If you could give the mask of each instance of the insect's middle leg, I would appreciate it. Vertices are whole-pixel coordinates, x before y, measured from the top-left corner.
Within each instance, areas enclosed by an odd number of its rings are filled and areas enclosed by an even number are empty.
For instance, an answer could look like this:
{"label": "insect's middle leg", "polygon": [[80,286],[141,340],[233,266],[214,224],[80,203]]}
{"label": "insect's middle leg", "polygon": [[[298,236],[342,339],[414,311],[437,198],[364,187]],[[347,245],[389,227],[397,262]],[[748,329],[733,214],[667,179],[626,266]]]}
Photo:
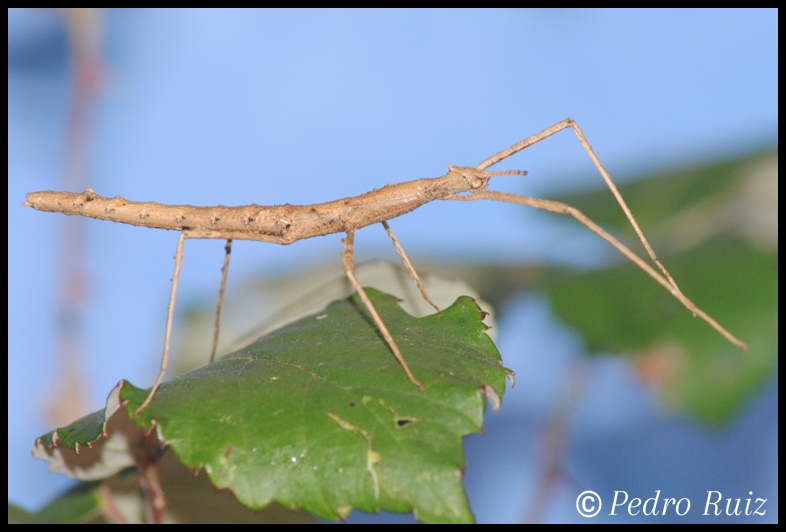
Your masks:
{"label": "insect's middle leg", "polygon": [[427,293],[423,284],[400,244],[393,233],[387,222],[388,221],[381,221],[384,227],[395,247],[397,251],[424,298],[438,313],[441,309],[433,302]]}
{"label": "insect's middle leg", "polygon": [[424,387],[414,376],[395,341],[364,290],[357,280],[354,274],[354,261],[353,257],[354,247],[354,229],[347,230],[347,238],[341,239],[346,249],[341,255],[344,266],[345,273],[366,307],[383,336],[388,346],[401,365],[410,381],[422,391]]}

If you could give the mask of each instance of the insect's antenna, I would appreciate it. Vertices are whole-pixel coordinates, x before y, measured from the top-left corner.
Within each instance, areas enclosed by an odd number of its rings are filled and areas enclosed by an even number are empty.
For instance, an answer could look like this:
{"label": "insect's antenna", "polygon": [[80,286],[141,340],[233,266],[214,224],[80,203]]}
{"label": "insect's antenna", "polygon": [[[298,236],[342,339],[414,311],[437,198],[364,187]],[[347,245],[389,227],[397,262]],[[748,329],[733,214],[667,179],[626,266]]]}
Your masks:
{"label": "insect's antenna", "polygon": [[523,170],[500,170],[502,171],[497,171],[485,172],[489,177],[493,177],[507,175],[517,175],[524,176],[528,175],[528,172]]}

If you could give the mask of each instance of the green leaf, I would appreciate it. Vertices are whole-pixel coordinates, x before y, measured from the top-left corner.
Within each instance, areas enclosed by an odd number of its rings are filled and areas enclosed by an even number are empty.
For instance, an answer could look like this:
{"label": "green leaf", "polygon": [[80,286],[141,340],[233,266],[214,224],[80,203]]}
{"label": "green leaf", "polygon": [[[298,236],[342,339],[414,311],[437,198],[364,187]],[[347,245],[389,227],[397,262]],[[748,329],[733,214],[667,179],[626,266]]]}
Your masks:
{"label": "green leaf", "polygon": [[[167,496],[164,523],[243,523],[268,524],[314,523],[315,519],[303,511],[291,511],[274,503],[261,511],[254,511],[242,506],[228,491],[217,492],[204,474],[196,475],[177,461],[172,452],[165,452],[158,462],[160,484]],[[84,523],[95,524],[120,523],[144,523],[145,509],[142,493],[135,468],[129,468],[100,481],[82,482],[63,493],[36,512],[30,512],[9,503],[9,523],[37,523],[60,524]]]}
{"label": "green leaf", "polygon": [[[329,519],[345,518],[354,507],[365,512],[412,512],[424,522],[470,522],[472,518],[462,484],[464,462],[461,437],[481,430],[486,396],[497,409],[509,371],[502,367],[500,356],[481,321],[484,314],[471,298],[463,297],[442,312],[418,319],[405,314],[392,297],[369,288],[368,293],[425,390],[420,392],[408,379],[378,333],[357,296],[330,304],[323,312],[301,319],[214,363],[163,384],[152,403],[134,422],[148,431],[154,428],[160,441],[172,449],[183,464],[192,469],[204,468],[216,487],[229,489],[249,508],[262,508],[274,501]],[[144,433],[130,431],[122,411],[130,415],[144,400],[148,392],[122,381],[109,397],[107,409],[39,439],[33,453],[50,461],[50,467],[71,474],[103,469],[93,464],[69,465],[69,450],[81,446],[80,458],[100,463],[107,459],[122,464],[113,454],[130,454],[142,445]]]}
{"label": "green leaf", "polygon": [[100,514],[100,498],[94,484],[84,483],[70,489],[36,512],[30,512],[9,504],[9,523],[23,524],[42,523],[52,524],[81,523],[93,522]]}
{"label": "green leaf", "polygon": [[[269,333],[306,316],[319,312],[332,302],[350,297],[355,291],[345,274],[340,261],[310,264],[307,270],[273,277],[246,278],[240,287],[228,292],[222,312],[221,333],[218,352],[220,356],[236,351]],[[184,314],[183,324],[178,327],[178,345],[170,365],[175,376],[204,365],[212,339],[215,316],[215,294],[210,289],[210,295],[191,302]],[[435,309],[426,301],[413,281],[410,273],[403,265],[382,260],[374,260],[356,264],[355,275],[359,283],[397,297],[401,307],[412,316],[421,317],[435,313]],[[447,308],[461,295],[473,297],[487,314],[483,321],[491,328],[487,331],[493,340],[496,331],[493,310],[470,285],[455,277],[447,277],[431,272],[420,271],[419,276],[431,299],[441,308]]]}

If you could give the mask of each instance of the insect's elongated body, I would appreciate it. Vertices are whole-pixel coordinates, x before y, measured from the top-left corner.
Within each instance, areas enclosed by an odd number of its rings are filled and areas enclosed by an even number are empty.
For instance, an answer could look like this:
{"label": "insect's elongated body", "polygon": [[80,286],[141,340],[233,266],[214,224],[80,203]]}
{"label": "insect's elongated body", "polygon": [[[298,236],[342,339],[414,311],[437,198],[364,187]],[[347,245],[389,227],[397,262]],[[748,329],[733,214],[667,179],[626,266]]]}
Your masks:
{"label": "insect's elongated body", "polygon": [[190,238],[211,238],[261,241],[280,244],[289,244],[307,238],[352,230],[398,217],[434,200],[443,200],[453,195],[487,188],[489,178],[503,172],[487,172],[468,167],[450,166],[447,175],[436,178],[426,178],[385,186],[357,196],[314,205],[293,205],[261,206],[256,204],[234,207],[197,207],[189,205],[166,205],[154,202],[133,202],[120,197],[110,198],[97,195],[91,188],[82,193],[53,192],[49,191],[29,193],[25,204],[38,210],[90,217],[141,226],[190,232]]}
{"label": "insect's elongated body", "polygon": [[[413,384],[423,389],[406,362],[399,348],[354,275],[353,251],[355,230],[376,223],[382,223],[426,300],[432,304],[409,260],[386,222],[435,200],[489,200],[513,203],[571,216],[605,240],[660,284],[695,315],[700,317],[731,342],[744,349],[748,347],[685,296],[655,254],[619,192],[581,130],[573,120],[566,119],[491,156],[474,167],[449,166],[448,173],[439,178],[426,178],[385,186],[357,196],[314,205],[245,206],[237,207],[200,207],[129,201],[121,197],[109,198],[100,196],[90,189],[82,193],[50,192],[29,193],[25,205],[38,210],[85,216],[148,227],[181,231],[175,258],[175,267],[169,305],[164,350],[159,375],[146,400],[136,411],[137,415],[151,402],[163,378],[167,363],[174,305],[185,238],[227,239],[227,254],[224,265],[213,347],[215,353],[220,312],[232,239],[251,240],[287,245],[306,238],[343,232],[348,236],[342,240],[345,250],[341,255],[346,275],[359,294],[388,346]],[[657,270],[574,207],[560,202],[486,190],[491,177],[502,175],[527,175],[523,170],[485,171],[488,167],[564,129],[573,130],[627,217]]]}

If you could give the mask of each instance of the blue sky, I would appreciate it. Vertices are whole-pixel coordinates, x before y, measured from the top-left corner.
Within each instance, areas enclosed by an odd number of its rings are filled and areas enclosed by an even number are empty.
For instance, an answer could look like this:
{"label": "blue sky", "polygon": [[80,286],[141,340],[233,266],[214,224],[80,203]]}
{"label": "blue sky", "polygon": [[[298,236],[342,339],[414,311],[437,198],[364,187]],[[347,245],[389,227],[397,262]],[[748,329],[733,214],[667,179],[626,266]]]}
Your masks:
{"label": "blue sky", "polygon": [[[387,183],[445,174],[447,164],[469,165],[568,116],[577,120],[613,177],[737,154],[778,139],[778,27],[776,10],[540,10],[296,11],[113,10],[105,13],[103,88],[93,122],[90,186],[101,195],[196,205],[314,203],[358,194]],[[26,192],[62,188],[69,89],[65,34],[54,11],[10,10],[8,98],[9,344],[9,500],[37,507],[66,484],[28,456],[35,437],[51,428],[42,420],[39,392],[54,382],[56,270],[61,217],[20,208]],[[101,406],[107,392],[123,377],[139,385],[152,383],[160,349],[176,234],[101,222],[87,223],[90,299],[86,309],[91,410]],[[507,261],[548,260],[589,264],[608,255],[603,244],[580,231],[570,232],[547,217],[514,206],[446,203],[427,206],[390,224],[410,256],[457,260],[492,258]],[[532,195],[592,186],[601,182],[571,132],[562,133],[499,165],[529,170],[529,177],[500,177],[492,188]],[[231,282],[264,271],[276,275],[319,261],[339,261],[340,236],[328,236],[285,247],[239,242],[234,249]],[[597,420],[623,432],[666,423],[676,439],[706,441],[686,422],[663,421],[655,400],[612,366],[600,371],[622,394],[604,400],[621,406]],[[520,518],[537,463],[524,461],[498,487],[496,500],[470,488],[471,503],[481,521],[510,521]],[[181,300],[216,291],[222,243],[187,242]],[[509,330],[560,333],[536,296],[518,300],[525,323]],[[396,258],[382,231],[371,227],[357,234],[357,259]],[[560,361],[576,355],[576,340],[543,340],[557,355],[539,367],[547,374],[562,375]],[[569,488],[546,511],[547,520],[577,520]],[[520,383],[506,398],[512,410],[550,401],[548,389],[516,402]],[[777,434],[774,455],[765,452],[757,468],[777,467]],[[762,486],[775,488],[771,518],[777,521],[777,484],[763,479]],[[756,400],[770,406],[775,388]]]}

